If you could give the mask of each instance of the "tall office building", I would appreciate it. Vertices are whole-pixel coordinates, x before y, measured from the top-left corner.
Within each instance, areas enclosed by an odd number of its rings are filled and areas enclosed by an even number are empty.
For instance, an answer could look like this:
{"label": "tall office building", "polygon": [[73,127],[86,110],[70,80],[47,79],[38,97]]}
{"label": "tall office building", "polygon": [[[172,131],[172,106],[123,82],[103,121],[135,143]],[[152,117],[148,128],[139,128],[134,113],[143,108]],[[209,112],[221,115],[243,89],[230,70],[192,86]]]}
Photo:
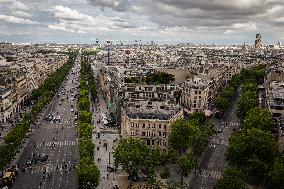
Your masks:
{"label": "tall office building", "polygon": [[261,41],[261,34],[256,34],[255,47],[256,48],[260,48],[262,46]]}

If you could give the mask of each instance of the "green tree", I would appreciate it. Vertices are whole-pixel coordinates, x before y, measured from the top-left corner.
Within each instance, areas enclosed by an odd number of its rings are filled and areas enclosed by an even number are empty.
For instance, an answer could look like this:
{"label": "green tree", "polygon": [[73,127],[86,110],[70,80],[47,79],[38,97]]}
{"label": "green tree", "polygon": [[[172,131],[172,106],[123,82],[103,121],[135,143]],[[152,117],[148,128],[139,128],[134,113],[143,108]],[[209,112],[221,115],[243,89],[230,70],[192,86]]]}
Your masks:
{"label": "green tree", "polygon": [[165,166],[160,174],[160,176],[162,179],[166,179],[170,178],[171,173],[170,170],[169,166]]}
{"label": "green tree", "polygon": [[259,129],[263,131],[270,131],[273,129],[274,123],[271,112],[270,113],[268,109],[262,109],[257,107],[252,109],[247,113],[247,116],[245,117],[243,125],[244,129],[248,129],[255,128]]}
{"label": "green tree", "polygon": [[82,138],[92,138],[92,136],[93,126],[91,124],[80,122],[79,125],[79,137]]}
{"label": "green tree", "polygon": [[99,184],[100,176],[100,172],[97,166],[95,165],[93,160],[89,158],[81,158],[79,164],[77,168],[78,186],[79,189],[92,189],[96,188]]}
{"label": "green tree", "polygon": [[231,167],[227,168],[222,176],[218,181],[216,185],[215,184],[214,189],[248,189],[248,187],[246,187],[246,185],[244,181],[244,176],[242,172],[238,169],[234,167]]}
{"label": "green tree", "polygon": [[87,157],[93,159],[94,153],[95,144],[92,141],[92,139],[80,139],[79,142],[79,150],[80,158],[82,158]]}
{"label": "green tree", "polygon": [[244,119],[248,111],[252,109],[253,108],[258,106],[258,98],[257,93],[249,91],[245,91],[247,92],[244,92],[240,99],[237,111],[237,116],[242,119]]}
{"label": "green tree", "polygon": [[113,157],[114,157],[115,166],[118,167],[118,166],[122,166],[123,170],[127,172],[128,174],[132,175],[133,173],[137,173],[137,171],[143,169],[141,168],[145,165],[145,161],[146,159],[148,154],[148,150],[149,150],[147,146],[142,140],[134,138],[124,138],[120,139],[118,144],[114,151]]}
{"label": "green tree", "polygon": [[215,105],[218,109],[222,111],[226,110],[229,106],[229,99],[221,96],[218,96],[216,100],[215,101]]}
{"label": "green tree", "polygon": [[178,164],[181,170],[180,187],[183,188],[184,183],[183,178],[184,176],[188,176],[189,171],[193,168],[195,167],[196,163],[192,156],[193,155],[188,154],[187,156],[181,156],[178,160]]}
{"label": "green tree", "polygon": [[258,86],[256,82],[252,81],[248,81],[244,82],[243,86],[242,89],[243,87],[243,92],[249,91],[257,93],[258,90]]}
{"label": "green tree", "polygon": [[85,123],[92,123],[92,113],[88,111],[80,111],[79,114],[79,121]]}
{"label": "green tree", "polygon": [[276,143],[272,134],[254,128],[241,132],[233,134],[229,140],[229,145],[227,151],[226,156],[230,164],[240,167],[251,176],[255,180],[259,179],[263,179],[264,175],[269,169],[272,165],[275,157],[277,154],[277,147]]}
{"label": "green tree", "polygon": [[156,146],[157,147],[150,148],[149,151],[149,155],[151,159],[151,160],[154,164],[155,165],[159,165],[164,164],[168,161],[166,159],[166,155],[165,153],[160,147]]}
{"label": "green tree", "polygon": [[266,182],[267,188],[272,189],[277,189],[284,188],[284,162],[283,158],[277,158],[274,163],[272,167],[270,172],[267,174],[266,178]]}
{"label": "green tree", "polygon": [[198,134],[198,129],[194,126],[193,126],[191,122],[184,120],[181,119],[176,121],[171,125],[171,127],[169,136],[169,140],[171,148],[172,148],[179,152],[180,155],[188,149],[196,138],[197,132]]}
{"label": "green tree", "polygon": [[88,111],[90,109],[90,105],[89,101],[88,96],[87,97],[83,97],[81,98],[80,96],[79,103],[79,108],[82,112],[82,110]]}

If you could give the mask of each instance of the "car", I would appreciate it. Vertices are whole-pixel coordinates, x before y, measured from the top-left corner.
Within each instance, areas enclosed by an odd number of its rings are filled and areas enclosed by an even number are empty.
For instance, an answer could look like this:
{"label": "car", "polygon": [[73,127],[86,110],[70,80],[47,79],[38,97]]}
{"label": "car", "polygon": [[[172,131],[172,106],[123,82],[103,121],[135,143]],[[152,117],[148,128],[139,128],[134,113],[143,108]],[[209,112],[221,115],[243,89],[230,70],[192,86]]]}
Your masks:
{"label": "car", "polygon": [[58,121],[60,121],[61,117],[62,116],[57,116],[56,119]]}
{"label": "car", "polygon": [[48,159],[48,155],[47,154],[43,154],[40,156],[40,160],[43,162],[47,160]]}
{"label": "car", "polygon": [[220,111],[216,111],[214,115],[217,119],[221,119],[222,118],[224,113]]}
{"label": "car", "polygon": [[33,160],[33,159],[35,155],[36,154],[32,153],[28,156],[28,159]]}
{"label": "car", "polygon": [[72,107],[71,112],[74,112],[74,109]]}
{"label": "car", "polygon": [[62,101],[61,102],[60,100],[59,105],[62,105]]}
{"label": "car", "polygon": [[28,166],[32,165],[32,160],[30,159],[29,158],[26,162],[27,167]]}

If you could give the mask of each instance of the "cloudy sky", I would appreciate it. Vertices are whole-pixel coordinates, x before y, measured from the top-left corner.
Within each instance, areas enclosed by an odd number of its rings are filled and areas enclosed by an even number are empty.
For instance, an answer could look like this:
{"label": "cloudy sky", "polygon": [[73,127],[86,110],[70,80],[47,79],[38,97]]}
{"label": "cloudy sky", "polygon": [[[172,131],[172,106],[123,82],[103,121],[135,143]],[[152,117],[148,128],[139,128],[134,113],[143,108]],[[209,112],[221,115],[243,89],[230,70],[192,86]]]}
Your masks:
{"label": "cloudy sky", "polygon": [[49,42],[72,43],[95,43],[96,39],[103,40],[130,41],[140,40],[146,42],[152,41],[163,43],[190,42],[194,43],[219,44],[232,44],[253,43],[256,33],[262,33],[263,43],[276,43],[278,40],[284,42],[284,0],[0,0],[0,41],[23,42]]}

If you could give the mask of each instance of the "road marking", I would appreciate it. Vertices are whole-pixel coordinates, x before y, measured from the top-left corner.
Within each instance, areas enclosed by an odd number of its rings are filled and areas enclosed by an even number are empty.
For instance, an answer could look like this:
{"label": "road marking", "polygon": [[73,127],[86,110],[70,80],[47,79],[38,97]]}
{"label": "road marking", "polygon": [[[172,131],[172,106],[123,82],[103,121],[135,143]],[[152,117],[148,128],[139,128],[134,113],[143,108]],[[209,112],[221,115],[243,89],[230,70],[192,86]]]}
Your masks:
{"label": "road marking", "polygon": [[223,173],[221,172],[210,170],[201,170],[201,176],[206,178],[209,177],[216,179],[220,179]]}

